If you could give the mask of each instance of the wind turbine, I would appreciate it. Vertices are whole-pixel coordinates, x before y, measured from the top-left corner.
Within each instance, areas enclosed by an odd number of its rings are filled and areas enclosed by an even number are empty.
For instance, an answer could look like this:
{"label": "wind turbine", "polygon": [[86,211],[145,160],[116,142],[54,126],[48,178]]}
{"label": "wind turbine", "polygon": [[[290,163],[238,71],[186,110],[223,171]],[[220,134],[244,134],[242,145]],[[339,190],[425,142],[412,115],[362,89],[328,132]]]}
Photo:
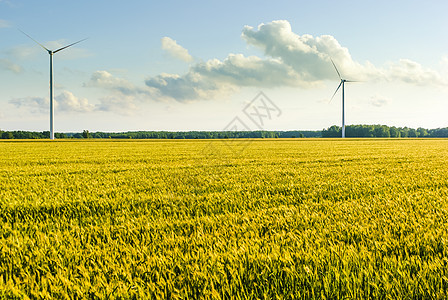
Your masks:
{"label": "wind turbine", "polygon": [[330,59],[338,75],[340,80],[340,84],[339,84],[330,101],[332,100],[338,91],[341,86],[342,86],[342,138],[345,138],[345,104],[344,91],[344,87],[346,82],[355,82],[357,81],[347,80],[342,78],[335,64],[331,58]]}
{"label": "wind turbine", "polygon": [[39,45],[45,50],[47,51],[50,57],[50,139],[54,141],[54,105],[53,96],[54,92],[53,77],[53,55],[58,52],[74,45],[83,41],[87,39],[87,38],[83,39],[71,44],[67,45],[56,50],[50,50],[35,40],[30,36],[21,30],[19,29],[20,31],[32,40]]}

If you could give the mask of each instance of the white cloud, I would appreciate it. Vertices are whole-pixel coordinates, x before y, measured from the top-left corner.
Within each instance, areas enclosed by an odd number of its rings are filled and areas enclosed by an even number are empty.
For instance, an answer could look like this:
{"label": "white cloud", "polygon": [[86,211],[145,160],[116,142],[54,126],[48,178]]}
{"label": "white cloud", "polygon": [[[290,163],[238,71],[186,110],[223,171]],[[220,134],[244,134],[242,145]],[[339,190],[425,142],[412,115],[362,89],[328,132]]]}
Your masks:
{"label": "white cloud", "polygon": [[441,63],[442,65],[446,67],[448,67],[448,56],[444,56],[443,58],[442,56]]}
{"label": "white cloud", "polygon": [[168,37],[163,37],[161,40],[162,45],[162,49],[164,50],[173,57],[181,60],[186,62],[190,62],[194,59],[192,57],[188,52],[188,50],[179,45],[176,41]]}
{"label": "white cloud", "polygon": [[22,98],[14,98],[8,102],[19,108],[23,107],[30,111],[29,112],[34,114],[37,113],[45,113],[49,111],[49,99],[47,98],[35,97],[26,97]]}
{"label": "white cloud", "polygon": [[[24,44],[13,47],[5,51],[7,55],[21,59],[33,58],[37,55],[44,55],[44,53],[48,54],[47,52],[34,42],[24,35],[23,36]],[[79,47],[82,43],[63,50],[54,55],[62,60],[70,60],[83,58],[88,57],[92,55],[89,51],[83,48]],[[68,41],[60,39],[62,40],[43,42],[45,41],[39,41],[43,46],[49,49],[54,50],[64,47],[73,42],[74,41]]]}
{"label": "white cloud", "polygon": [[241,54],[230,54],[226,59],[222,61],[214,59],[192,66],[187,74],[181,76],[173,74],[163,74],[149,78],[145,81],[147,86],[157,91],[157,95],[161,97],[167,97],[175,99],[179,101],[185,101],[199,99],[209,99],[215,97],[216,95],[228,92],[244,86],[268,87],[283,86],[297,86],[301,83],[297,74],[293,69],[276,59],[264,59],[254,56],[245,57]]}
{"label": "white cloud", "polygon": [[125,95],[147,94],[149,93],[147,89],[137,87],[133,84],[127,80],[115,77],[110,73],[106,71],[95,71],[92,75],[90,80],[86,83],[84,83],[84,87],[89,87],[102,88],[108,90],[113,90]]}
{"label": "white cloud", "polygon": [[377,107],[382,107],[387,105],[390,103],[390,99],[387,97],[382,96],[378,95],[373,95],[375,96],[370,97],[369,102],[370,105]]}
{"label": "white cloud", "polygon": [[9,56],[13,57],[17,59],[23,59],[28,58],[32,56],[34,56],[38,53],[42,53],[42,48],[38,47],[40,46],[35,47],[31,45],[20,45],[6,50],[5,53]]}
{"label": "white cloud", "polygon": [[[290,86],[311,87],[319,85],[325,80],[338,80],[338,76],[332,64],[331,59],[335,62],[342,76],[346,79],[362,81],[399,81],[411,84],[424,85],[443,85],[447,83],[438,72],[426,68],[415,62],[403,59],[397,62],[390,63],[384,67],[378,67],[369,62],[361,63],[354,61],[348,49],[342,46],[333,36],[325,35],[314,37],[308,34],[300,35],[293,32],[288,21],[280,20],[259,25],[257,29],[246,25],[242,32],[242,38],[250,45],[260,49],[263,53],[264,57],[251,56],[247,57],[240,54],[229,54],[227,58],[223,60],[214,59],[194,64],[185,75],[171,74],[162,74],[149,78],[145,81],[157,97],[166,97],[182,101],[213,98],[218,94],[247,86],[264,87],[279,87]],[[168,41],[175,42],[168,38],[164,38]]]}
{"label": "white cloud", "polygon": [[[90,104],[87,99],[83,98],[79,98],[75,96],[69,91],[64,91],[55,97],[55,110],[62,112],[89,112],[94,110],[94,105]],[[26,97],[22,98],[14,98],[9,102],[18,108],[23,108],[27,109],[31,113],[48,113],[49,109],[49,99],[40,97]]]}
{"label": "white cloud", "polygon": [[2,69],[10,71],[16,73],[20,73],[23,71],[22,67],[18,65],[13,63],[10,61],[6,59],[0,59],[0,69]]}
{"label": "white cloud", "polygon": [[262,86],[266,87],[283,86],[295,86],[299,85],[299,75],[289,66],[276,59],[262,59],[256,56],[252,56],[246,57],[241,54],[230,54],[223,62],[216,59],[210,60],[208,62],[195,65],[191,70],[191,72],[199,74],[216,82],[224,82],[238,86]]}
{"label": "white cloud", "polygon": [[[173,99],[181,102],[202,99],[211,99],[223,94],[235,91],[242,87],[258,87],[263,88],[286,87],[303,87],[307,88],[320,85],[324,80],[338,80],[337,75],[331,62],[330,57],[334,60],[339,70],[345,78],[363,81],[400,81],[413,84],[444,84],[443,79],[437,72],[423,67],[417,63],[407,60],[391,63],[384,68],[379,68],[368,62],[361,64],[353,60],[347,48],[341,46],[334,37],[327,35],[316,37],[307,34],[300,36],[293,32],[289,23],[281,20],[259,25],[257,29],[247,26],[243,28],[242,37],[248,44],[261,49],[265,57],[251,56],[245,56],[241,54],[229,54],[224,60],[212,59],[205,62],[199,62],[192,65],[187,73],[182,75],[164,73],[145,79],[145,87],[137,86],[125,79],[119,78],[106,71],[96,71],[84,86],[100,88],[110,91],[111,94],[101,99],[97,109],[107,111],[131,111],[136,108],[136,102],[157,99]],[[162,41],[162,47],[172,55],[186,61],[191,59],[188,51],[166,36]],[[386,104],[378,100],[372,104],[377,106]]]}
{"label": "white cloud", "polygon": [[266,56],[280,59],[286,64],[291,67],[300,75],[302,79],[310,82],[338,78],[330,61],[330,57],[334,60],[342,76],[349,79],[365,81],[401,81],[407,83],[421,85],[444,85],[448,83],[438,72],[424,67],[417,63],[407,59],[402,59],[397,62],[390,63],[385,67],[377,67],[369,62],[362,64],[353,60],[347,48],[341,46],[333,36],[327,35],[316,37],[307,34],[299,35],[293,32],[288,21],[282,20],[259,25],[257,31],[252,27],[247,26],[243,29],[242,38],[249,44],[261,49]]}
{"label": "white cloud", "polygon": [[442,85],[446,84],[446,83],[440,74],[437,72],[428,68],[425,68],[421,65],[417,63],[407,59],[400,59],[399,62],[391,64],[387,73],[388,78],[390,81],[397,80],[417,85]]}
{"label": "white cloud", "polygon": [[114,112],[123,115],[129,115],[136,111],[138,102],[142,102],[151,98],[151,89],[147,87],[138,87],[127,80],[120,78],[118,78],[106,71],[95,71],[92,75],[90,79],[84,86],[89,87],[100,88],[110,92],[110,94],[99,99],[100,103],[95,106],[96,111]]}
{"label": "white cloud", "polygon": [[63,91],[62,93],[55,97],[56,102],[55,100],[56,106],[55,104],[55,109],[59,111],[76,112],[89,112],[94,110],[94,105],[90,104],[86,98],[78,98],[68,91]]}
{"label": "white cloud", "polygon": [[331,63],[330,57],[333,59],[342,75],[348,77],[356,76],[357,79],[362,80],[367,76],[371,76],[378,71],[369,64],[364,65],[354,62],[347,48],[341,46],[337,40],[332,36],[328,35],[324,35],[317,37],[307,34],[300,36],[293,32],[288,21],[284,20],[279,20],[266,24],[259,25],[257,29],[249,26],[245,26],[242,33],[242,37],[247,43],[260,49],[267,56],[279,59],[287,65],[292,67],[300,76],[303,81],[310,82],[331,79],[337,79],[337,75]]}
{"label": "white cloud", "polygon": [[96,108],[97,111],[110,112],[114,112],[121,115],[132,115],[138,108],[135,102],[135,96],[118,96],[110,95],[100,99],[100,104],[97,105]]}

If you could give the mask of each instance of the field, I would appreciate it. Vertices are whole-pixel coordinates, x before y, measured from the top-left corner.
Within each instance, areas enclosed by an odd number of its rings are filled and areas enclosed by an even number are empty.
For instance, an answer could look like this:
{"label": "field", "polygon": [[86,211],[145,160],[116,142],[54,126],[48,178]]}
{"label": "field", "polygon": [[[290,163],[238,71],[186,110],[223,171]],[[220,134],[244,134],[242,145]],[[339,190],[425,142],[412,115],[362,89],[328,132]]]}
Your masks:
{"label": "field", "polygon": [[448,298],[448,140],[396,140],[392,139],[354,140],[295,139],[291,140],[209,140],[135,141],[130,140],[86,141],[16,141],[0,142],[0,298],[74,298],[249,299],[353,299]]}

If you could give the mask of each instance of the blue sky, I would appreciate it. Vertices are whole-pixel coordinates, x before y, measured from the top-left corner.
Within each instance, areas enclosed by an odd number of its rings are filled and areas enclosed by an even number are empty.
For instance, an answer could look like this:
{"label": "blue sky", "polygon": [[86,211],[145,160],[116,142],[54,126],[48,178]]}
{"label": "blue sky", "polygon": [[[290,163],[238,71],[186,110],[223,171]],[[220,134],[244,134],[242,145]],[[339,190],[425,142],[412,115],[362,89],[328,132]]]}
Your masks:
{"label": "blue sky", "polygon": [[320,129],[341,123],[341,93],[328,103],[338,84],[338,77],[331,64],[330,56],[345,78],[363,81],[346,86],[346,124],[374,124],[434,128],[448,126],[448,24],[446,16],[448,1],[266,1],[228,1],[224,2],[202,1],[189,2],[183,1],[24,1],[0,0],[0,105],[0,130],[48,130],[48,87],[49,69],[48,54],[20,32],[19,28],[49,48],[57,48],[87,37],[86,41],[58,53],[54,56],[56,96],[55,128],[57,132],[152,130],[222,130],[237,116],[251,129],[260,128],[244,116],[243,109],[262,90],[282,113],[266,121],[261,129],[274,130]]}

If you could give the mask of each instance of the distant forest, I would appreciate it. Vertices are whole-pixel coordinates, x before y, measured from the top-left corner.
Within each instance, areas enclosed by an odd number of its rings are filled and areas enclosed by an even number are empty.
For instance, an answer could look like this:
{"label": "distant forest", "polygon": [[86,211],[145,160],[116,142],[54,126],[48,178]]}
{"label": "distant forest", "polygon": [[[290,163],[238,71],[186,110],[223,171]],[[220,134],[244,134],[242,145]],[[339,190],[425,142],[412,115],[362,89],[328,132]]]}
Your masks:
{"label": "distant forest", "polygon": [[[77,133],[55,133],[55,138],[59,139],[63,138],[84,139],[90,138],[101,139],[107,138],[120,139],[212,139],[245,138],[328,138],[341,137],[341,127],[335,125],[319,131],[190,131],[180,132],[158,131],[136,131],[116,133],[106,132],[90,132],[87,130]],[[369,138],[444,138],[448,137],[448,128],[428,129],[420,128],[416,129],[405,127],[391,127],[384,125],[348,125],[346,128],[346,137],[360,138],[364,137]],[[39,132],[21,131],[0,131],[0,135],[1,139],[48,139],[50,135],[48,131]]]}

